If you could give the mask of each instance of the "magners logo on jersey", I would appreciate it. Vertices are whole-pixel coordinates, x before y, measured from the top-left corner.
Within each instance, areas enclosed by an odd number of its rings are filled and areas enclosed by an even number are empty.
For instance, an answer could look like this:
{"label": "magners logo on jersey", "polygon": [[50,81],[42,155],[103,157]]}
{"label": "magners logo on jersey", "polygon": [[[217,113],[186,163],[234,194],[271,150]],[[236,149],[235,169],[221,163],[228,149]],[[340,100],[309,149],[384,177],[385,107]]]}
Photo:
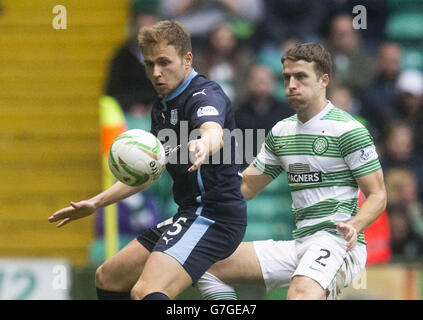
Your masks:
{"label": "magners logo on jersey", "polygon": [[318,171],[311,171],[309,164],[295,163],[289,165],[288,179],[289,183],[313,183],[322,182],[322,173]]}

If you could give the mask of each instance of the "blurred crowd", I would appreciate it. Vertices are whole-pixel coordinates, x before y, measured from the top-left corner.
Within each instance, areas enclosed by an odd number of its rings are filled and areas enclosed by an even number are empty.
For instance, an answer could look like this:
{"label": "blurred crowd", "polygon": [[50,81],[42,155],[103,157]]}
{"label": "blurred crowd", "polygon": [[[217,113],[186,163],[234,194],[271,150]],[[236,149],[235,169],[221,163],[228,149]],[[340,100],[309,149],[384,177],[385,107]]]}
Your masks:
{"label": "blurred crowd", "polygon": [[366,29],[355,29],[353,22],[357,15],[352,9],[363,1],[347,0],[167,0],[133,0],[129,9],[130,19],[127,40],[111,59],[105,86],[105,94],[115,97],[124,111],[129,128],[149,129],[149,117],[153,101],[156,95],[144,72],[143,58],[137,44],[137,29],[163,19],[179,20],[191,34],[193,42],[194,67],[198,72],[219,83],[233,102],[238,127],[242,129],[266,129],[266,134],[276,122],[295,113],[285,102],[282,75],[281,56],[287,49],[300,42],[318,41],[324,43],[331,53],[333,60],[333,71],[327,97],[336,106],[349,112],[367,127],[373,135],[384,172],[388,196],[388,205],[387,209],[389,244],[393,257],[416,258],[423,256],[423,138],[423,77],[421,69],[404,65],[404,50],[406,45],[422,49],[423,43],[403,43],[389,37],[386,27],[393,14],[392,0],[372,0],[364,1],[366,11]]}

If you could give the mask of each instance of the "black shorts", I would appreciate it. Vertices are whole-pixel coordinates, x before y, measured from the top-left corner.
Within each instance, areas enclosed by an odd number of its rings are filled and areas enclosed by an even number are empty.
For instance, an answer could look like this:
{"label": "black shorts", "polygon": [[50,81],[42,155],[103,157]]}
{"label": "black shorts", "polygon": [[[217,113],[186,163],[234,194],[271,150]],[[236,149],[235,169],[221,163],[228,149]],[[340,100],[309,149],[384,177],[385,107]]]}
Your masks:
{"label": "black shorts", "polygon": [[[191,277],[194,285],[198,280],[209,268],[212,264],[229,256],[234,252],[241,242],[244,236],[246,228],[246,224],[237,224],[226,222],[216,221],[201,215],[203,207],[190,207],[179,209],[178,213],[173,217],[151,228],[136,238],[149,252],[158,251],[163,252],[175,258],[184,268]],[[232,207],[232,210],[246,210],[245,204],[240,206]],[[225,205],[225,211],[231,208]]]}

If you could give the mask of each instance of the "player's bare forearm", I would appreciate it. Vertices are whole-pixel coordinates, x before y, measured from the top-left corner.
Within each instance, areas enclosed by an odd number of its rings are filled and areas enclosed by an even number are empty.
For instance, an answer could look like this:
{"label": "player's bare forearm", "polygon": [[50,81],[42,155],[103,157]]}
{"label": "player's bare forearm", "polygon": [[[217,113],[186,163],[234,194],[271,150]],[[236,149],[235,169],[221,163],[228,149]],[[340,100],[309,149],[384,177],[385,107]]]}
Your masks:
{"label": "player's bare forearm", "polygon": [[188,144],[188,149],[194,156],[193,164],[188,170],[188,172],[191,172],[198,169],[198,168],[204,161],[207,156],[212,154],[216,152],[223,147],[223,129],[218,123],[209,121],[202,124],[200,128],[201,132],[201,139],[191,140]]}
{"label": "player's bare forearm", "polygon": [[201,133],[201,139],[203,142],[206,148],[207,155],[210,155],[214,153],[223,147],[223,130],[221,126],[217,123],[213,122],[206,122],[200,127]]}
{"label": "player's bare forearm", "polygon": [[386,208],[387,199],[382,170],[379,170],[368,175],[358,178],[357,180],[359,187],[366,197],[366,199],[361,206],[357,214],[348,223],[352,225],[357,231],[359,233],[363,231],[373,223]]}
{"label": "player's bare forearm", "polygon": [[57,227],[59,228],[75,220],[86,217],[94,213],[98,209],[106,206],[128,197],[144,189],[144,186],[136,187],[131,187],[119,182],[118,182],[106,190],[92,198],[88,200],[84,200],[77,202],[71,202],[69,206],[59,210],[52,214],[48,219],[49,223],[58,222]]}
{"label": "player's bare forearm", "polygon": [[251,200],[259,193],[263,190],[266,185],[267,185],[274,180],[271,177],[261,172],[251,164],[242,172],[243,179],[241,187],[241,191],[244,196],[246,200]]}
{"label": "player's bare forearm", "polygon": [[119,181],[104,191],[90,199],[88,201],[92,203],[96,209],[102,208],[114,203],[115,203],[141,191],[145,188],[143,185],[135,187],[129,186]]}

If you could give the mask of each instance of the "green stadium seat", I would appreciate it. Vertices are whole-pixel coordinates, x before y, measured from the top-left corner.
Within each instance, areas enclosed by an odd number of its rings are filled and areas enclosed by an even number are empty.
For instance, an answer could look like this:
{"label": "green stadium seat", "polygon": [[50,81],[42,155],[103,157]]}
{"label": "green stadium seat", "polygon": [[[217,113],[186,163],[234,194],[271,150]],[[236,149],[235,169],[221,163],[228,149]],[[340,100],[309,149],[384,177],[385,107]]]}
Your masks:
{"label": "green stadium seat", "polygon": [[423,1],[419,0],[388,0],[388,7],[391,12],[406,11],[420,10],[423,9]]}
{"label": "green stadium seat", "polygon": [[286,173],[282,173],[279,177],[272,182],[260,193],[253,199],[247,202],[248,224],[245,241],[269,239],[284,240],[291,239],[291,235],[292,231],[295,227],[295,219],[291,209],[292,200],[289,189],[286,177]]}
{"label": "green stadium seat", "polygon": [[423,71],[423,51],[421,48],[420,50],[415,48],[405,48],[402,53],[402,59],[401,63],[403,69],[418,69],[422,71]]}
{"label": "green stadium seat", "polygon": [[410,11],[393,13],[387,22],[385,31],[388,39],[395,40],[407,40],[420,41],[423,37],[423,9],[416,11]]}
{"label": "green stadium seat", "polygon": [[277,240],[292,240],[292,235],[293,225],[282,222],[276,222],[270,223],[266,222],[259,222],[249,222],[247,228],[243,241],[264,240],[270,239]]}
{"label": "green stadium seat", "polygon": [[290,201],[281,197],[280,199],[272,195],[264,195],[251,200],[247,204],[248,221],[268,221],[270,223],[281,220],[281,221],[285,220],[284,216],[292,215],[290,205]]}

